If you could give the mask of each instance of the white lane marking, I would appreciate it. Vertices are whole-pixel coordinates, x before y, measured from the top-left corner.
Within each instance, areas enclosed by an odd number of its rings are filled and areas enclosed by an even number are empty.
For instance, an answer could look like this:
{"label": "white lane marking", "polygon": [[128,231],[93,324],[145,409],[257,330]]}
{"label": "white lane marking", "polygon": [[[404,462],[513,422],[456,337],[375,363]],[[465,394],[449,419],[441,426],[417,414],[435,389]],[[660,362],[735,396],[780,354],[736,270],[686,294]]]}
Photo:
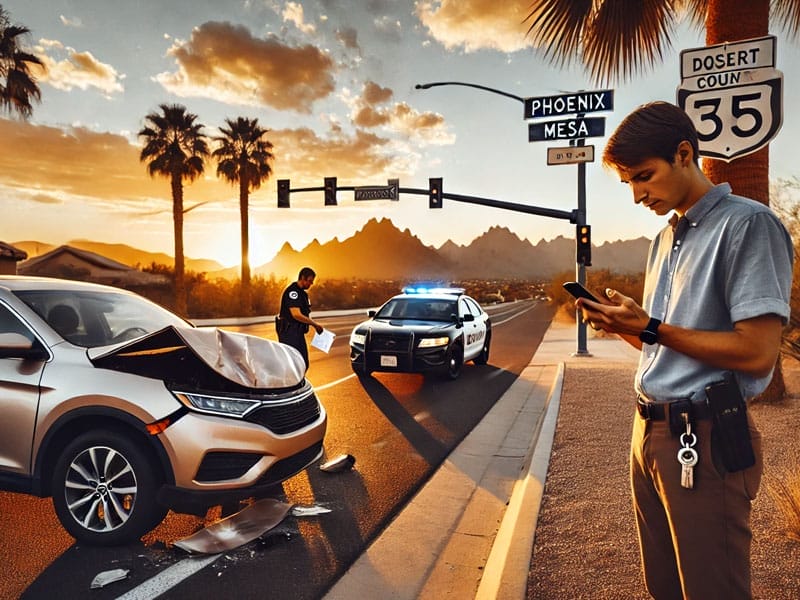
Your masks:
{"label": "white lane marking", "polygon": [[313,386],[315,392],[327,389],[332,387],[352,378],[356,377],[355,373],[352,374],[331,382],[318,386]]}
{"label": "white lane marking", "polygon": [[535,308],[535,305],[530,307],[516,313],[510,317],[496,322],[493,319],[492,324],[494,326],[503,324],[516,318]]}
{"label": "white lane marking", "polygon": [[192,557],[184,559],[161,572],[120,596],[116,600],[148,600],[159,596],[165,593],[173,587],[219,558],[222,554],[200,557]]}

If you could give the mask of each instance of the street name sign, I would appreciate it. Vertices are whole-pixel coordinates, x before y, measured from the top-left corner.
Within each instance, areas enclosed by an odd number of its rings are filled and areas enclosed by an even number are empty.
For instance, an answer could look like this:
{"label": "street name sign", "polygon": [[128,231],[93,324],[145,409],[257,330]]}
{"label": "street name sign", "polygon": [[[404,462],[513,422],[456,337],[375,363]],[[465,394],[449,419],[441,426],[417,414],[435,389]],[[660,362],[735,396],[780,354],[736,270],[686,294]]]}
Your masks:
{"label": "street name sign", "polygon": [[547,165],[572,164],[594,162],[594,152],[595,148],[592,144],[587,146],[552,147],[547,149]]}
{"label": "street name sign", "polygon": [[592,137],[602,137],[605,133],[605,117],[590,117],[532,123],[529,124],[529,141],[565,140]]}
{"label": "street name sign", "polygon": [[388,180],[388,185],[384,186],[360,186],[354,188],[354,198],[356,201],[365,200],[398,200],[399,179]]}
{"label": "street name sign", "polygon": [[782,123],[783,74],[775,68],[776,52],[776,39],[775,35],[681,51],[681,83],[677,90],[677,102],[688,114],[697,128],[700,155],[723,160],[727,162],[752,153],[767,145],[780,130]]}
{"label": "street name sign", "polygon": [[581,92],[559,95],[525,98],[525,119],[533,118],[553,117],[571,114],[582,114],[594,112],[613,110],[614,90],[605,90]]}

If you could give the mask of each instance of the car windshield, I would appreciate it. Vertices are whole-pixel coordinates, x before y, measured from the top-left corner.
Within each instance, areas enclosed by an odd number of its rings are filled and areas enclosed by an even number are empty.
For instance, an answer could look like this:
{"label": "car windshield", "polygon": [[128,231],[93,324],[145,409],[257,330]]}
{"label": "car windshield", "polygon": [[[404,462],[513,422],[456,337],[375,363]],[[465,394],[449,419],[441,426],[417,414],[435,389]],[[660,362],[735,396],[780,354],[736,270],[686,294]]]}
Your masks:
{"label": "car windshield", "polygon": [[457,313],[456,300],[444,299],[418,298],[394,298],[387,302],[376,314],[376,318],[393,319],[427,320],[442,321],[451,321]]}
{"label": "car windshield", "polygon": [[171,325],[178,327],[192,327],[189,323],[156,304],[136,295],[111,291],[47,290],[18,290],[14,293],[38,314],[62,337],[73,344],[84,347],[94,347],[115,344],[157,331]]}

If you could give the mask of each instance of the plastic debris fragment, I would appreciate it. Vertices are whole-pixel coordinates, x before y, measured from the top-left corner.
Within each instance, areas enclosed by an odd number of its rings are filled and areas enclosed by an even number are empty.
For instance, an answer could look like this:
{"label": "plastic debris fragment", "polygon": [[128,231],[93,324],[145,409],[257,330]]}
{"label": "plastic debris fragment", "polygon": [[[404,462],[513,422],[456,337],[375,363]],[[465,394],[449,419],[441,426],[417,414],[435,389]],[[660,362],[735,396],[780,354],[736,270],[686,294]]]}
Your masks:
{"label": "plastic debris fragment", "polygon": [[128,569],[119,568],[101,572],[97,574],[90,584],[90,589],[96,589],[104,587],[109,584],[118,581],[120,581],[127,578],[129,571]]}
{"label": "plastic debris fragment", "polygon": [[320,470],[324,472],[339,472],[352,469],[355,463],[355,457],[350,454],[343,454],[320,465]]}
{"label": "plastic debris fragment", "polygon": [[311,516],[333,512],[331,510],[322,506],[316,505],[304,507],[305,506],[293,506],[291,510],[291,515],[298,517]]}

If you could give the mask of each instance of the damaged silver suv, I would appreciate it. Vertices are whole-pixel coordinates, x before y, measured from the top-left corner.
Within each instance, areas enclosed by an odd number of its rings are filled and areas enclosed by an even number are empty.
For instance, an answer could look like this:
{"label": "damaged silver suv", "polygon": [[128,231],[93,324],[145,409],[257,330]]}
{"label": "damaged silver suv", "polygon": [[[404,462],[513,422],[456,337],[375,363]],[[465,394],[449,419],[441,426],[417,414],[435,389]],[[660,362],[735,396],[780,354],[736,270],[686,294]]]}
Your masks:
{"label": "damaged silver suv", "polygon": [[52,498],[61,525],[76,539],[94,545],[120,545],[137,539],[161,522],[168,509],[202,515],[208,507],[228,501],[274,493],[275,485],[299,472],[320,457],[328,418],[306,377],[303,359],[295,349],[266,339],[209,328],[197,328],[139,295],[112,287],[46,278],[0,276],[0,489]]}

